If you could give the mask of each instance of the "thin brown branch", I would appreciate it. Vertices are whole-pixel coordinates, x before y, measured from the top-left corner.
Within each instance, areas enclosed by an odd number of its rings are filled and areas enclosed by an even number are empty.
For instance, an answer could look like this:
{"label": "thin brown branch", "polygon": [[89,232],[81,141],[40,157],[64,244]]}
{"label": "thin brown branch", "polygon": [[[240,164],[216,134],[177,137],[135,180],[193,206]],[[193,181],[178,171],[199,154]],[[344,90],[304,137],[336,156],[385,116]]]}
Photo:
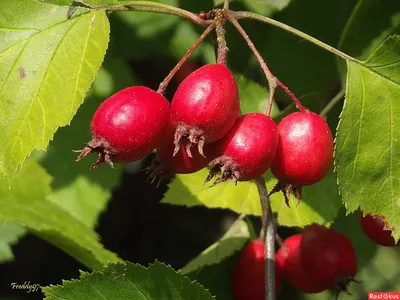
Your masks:
{"label": "thin brown branch", "polygon": [[262,208],[262,229],[264,233],[264,247],[265,245],[264,253],[265,275],[265,300],[276,300],[275,289],[275,238],[276,234],[274,218],[272,212],[271,208],[270,201],[264,178],[261,176],[256,178],[256,182]]}
{"label": "thin brown branch", "polygon": [[225,36],[224,21],[224,15],[222,10],[218,10],[215,20],[216,24],[217,47],[217,63],[220,64],[226,65],[226,58],[228,50],[229,50],[227,46]]}

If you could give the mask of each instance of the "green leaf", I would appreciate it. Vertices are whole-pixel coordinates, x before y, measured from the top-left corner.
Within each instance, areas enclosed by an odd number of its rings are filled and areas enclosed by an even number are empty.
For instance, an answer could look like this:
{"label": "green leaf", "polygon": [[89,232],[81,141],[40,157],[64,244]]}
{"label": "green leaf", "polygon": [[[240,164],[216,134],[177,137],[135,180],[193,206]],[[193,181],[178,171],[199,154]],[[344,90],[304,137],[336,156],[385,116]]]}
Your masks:
{"label": "green leaf", "polygon": [[3,149],[0,154],[0,170],[9,181],[14,177],[18,169],[33,149],[45,150],[48,143],[52,138],[58,127],[68,125],[84,98],[101,64],[108,44],[109,34],[109,23],[104,11],[89,12],[83,9],[79,9],[72,19],[67,19],[68,7],[62,7],[30,0],[15,1],[11,0],[0,1],[0,40],[6,40],[0,46],[0,123],[0,138],[4,142]]}
{"label": "green leaf", "polygon": [[229,229],[222,237],[221,239],[214,243],[206,249],[197,257],[192,260],[180,270],[185,274],[187,274],[198,270],[210,265],[218,264],[223,260],[243,248],[243,247],[250,237],[249,229],[246,222],[242,218],[238,218]]}
{"label": "green leaf", "polygon": [[0,263],[8,262],[13,260],[14,258],[11,247],[11,245],[15,244],[18,240],[20,238],[25,234],[25,230],[22,227],[14,225],[0,225]]}
{"label": "green leaf", "polygon": [[204,205],[210,208],[227,208],[239,213],[248,214],[261,215],[261,209],[256,185],[252,182],[239,182],[237,186],[231,181],[224,182],[212,187],[208,185],[203,185],[205,179],[208,173],[208,169],[203,169],[195,173],[184,175],[178,174],[175,178],[169,185],[169,189],[164,196],[162,203],[189,206],[187,207]]}
{"label": "green leaf", "polygon": [[[145,59],[155,60],[158,55],[166,56],[165,52],[173,36],[177,29],[178,24],[182,21],[178,17],[166,14],[160,14],[149,12],[131,12],[121,12],[110,15],[110,20],[113,30],[113,38],[110,47],[115,53],[119,52],[122,55],[131,57],[139,62]],[[179,6],[177,0],[170,0],[166,1],[160,1],[164,3],[175,6]]]}
{"label": "green leaf", "polygon": [[196,280],[201,284],[209,289],[212,294],[219,300],[231,300],[236,298],[233,293],[232,284],[232,279],[233,269],[240,255],[240,251],[237,251],[236,253],[230,256],[219,263],[218,264],[208,265],[189,274],[188,275],[192,280]]}
{"label": "green leaf", "polygon": [[[169,184],[169,188],[162,201],[164,203],[187,206],[188,207],[204,205],[210,208],[228,208],[240,214],[250,214],[260,216],[262,212],[258,192],[255,183],[251,181],[245,182],[239,182],[236,187],[233,182],[224,182],[212,187],[202,185],[208,173],[208,169],[203,169],[193,174],[185,175],[177,175],[171,184]],[[334,175],[330,173],[321,181],[311,186],[303,187],[303,199],[297,207],[297,201],[293,196],[290,202],[291,208],[286,207],[282,194],[278,193],[271,196],[271,200],[272,210],[278,213],[278,221],[280,225],[287,226],[297,226],[302,227],[311,223],[331,224],[338,213],[341,203],[336,184],[336,179]],[[269,192],[274,187],[277,181],[269,172],[265,175]]]}
{"label": "green leaf", "polygon": [[396,239],[400,239],[400,203],[399,199],[400,191],[400,126],[399,122],[400,108],[400,46],[400,36],[393,36],[385,41],[370,58],[361,64],[349,61],[348,66],[347,89],[345,102],[337,132],[335,154],[335,162],[340,192],[348,212],[352,212],[359,208],[365,212],[384,216]]}
{"label": "green leaf", "polygon": [[18,176],[15,179],[12,187],[10,190],[6,180],[0,180],[0,205],[2,208],[0,212],[0,224],[12,224],[21,226],[58,247],[68,253],[87,266],[94,269],[98,269],[111,262],[118,262],[117,256],[113,253],[104,249],[99,242],[99,238],[95,232],[86,226],[80,221],[58,206],[45,199],[51,192],[50,187],[51,177],[36,163],[32,160],[28,160],[21,169]]}
{"label": "green leaf", "polygon": [[47,300],[56,299],[69,299],[73,300],[86,299],[104,299],[123,300],[127,299],[144,300],[179,300],[196,299],[201,300],[214,299],[208,291],[198,283],[181,274],[170,267],[157,261],[146,268],[142,266],[130,263],[124,264],[113,264],[108,266],[100,272],[93,272],[92,274],[81,272],[80,280],[64,281],[62,286],[58,285],[42,288]]}
{"label": "green leaf", "polygon": [[[348,54],[363,60],[368,58],[383,41],[391,34],[400,33],[400,1],[389,1],[359,0],[354,9],[350,17],[342,34],[341,39],[339,44],[339,48]],[[370,22],[372,18],[375,22]]]}
{"label": "green leaf", "polygon": [[[324,224],[324,225],[328,226],[333,223],[334,219],[337,217],[339,210],[342,205],[341,199],[339,195],[336,183],[336,176],[331,171],[326,177],[316,184],[309,186],[302,187],[303,200],[300,202],[292,196],[290,200],[290,208],[287,207],[281,193],[273,195],[271,198],[271,202],[272,210],[278,213],[278,221],[280,225],[287,226],[297,226],[302,227],[314,223]],[[269,191],[277,181],[275,180],[268,182]]]}

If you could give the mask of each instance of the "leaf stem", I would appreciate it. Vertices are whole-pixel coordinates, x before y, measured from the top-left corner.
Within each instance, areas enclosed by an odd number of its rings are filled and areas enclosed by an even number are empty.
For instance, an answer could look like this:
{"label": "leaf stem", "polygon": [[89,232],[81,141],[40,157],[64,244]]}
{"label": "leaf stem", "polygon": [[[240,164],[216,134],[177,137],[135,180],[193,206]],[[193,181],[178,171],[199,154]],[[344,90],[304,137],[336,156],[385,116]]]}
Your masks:
{"label": "leaf stem", "polygon": [[265,300],[275,300],[276,297],[275,292],[275,235],[276,237],[275,226],[273,216],[270,204],[270,201],[264,178],[260,176],[255,179],[261,203],[262,209],[262,229],[264,233],[264,255],[265,277]]}
{"label": "leaf stem", "polygon": [[345,90],[342,89],[340,92],[335,95],[321,111],[320,114],[320,116],[326,116],[329,111],[343,98],[345,94]]}
{"label": "leaf stem", "polygon": [[319,40],[303,32],[285,24],[275,20],[255,13],[244,11],[230,11],[230,13],[234,18],[238,19],[252,19],[260,21],[277,27],[289,32],[302,38],[340,57],[346,60],[354,62],[358,64],[362,65],[362,62],[347,54]]}
{"label": "leaf stem", "polygon": [[224,15],[222,10],[219,10],[216,15],[215,20],[216,26],[217,46],[217,63],[220,64],[226,65],[227,63],[226,58],[228,50],[229,50],[226,43],[225,34],[224,24],[225,20],[224,19]]}
{"label": "leaf stem", "polygon": [[157,91],[159,93],[163,95],[165,91],[171,80],[180,68],[196,49],[211,31],[215,28],[216,24],[215,22],[214,22],[209,25],[201,35],[195,42],[187,52],[170,72],[165,79],[161,82]]}
{"label": "leaf stem", "polygon": [[187,19],[195,23],[205,27],[211,23],[211,21],[202,19],[198,15],[183,9],[166,4],[149,1],[132,1],[128,2],[123,2],[119,4],[109,6],[99,7],[95,9],[103,9],[109,11],[141,11],[161,13],[169,14],[179,16],[183,18]]}
{"label": "leaf stem", "polygon": [[222,7],[226,10],[230,9],[229,8],[229,0],[224,0],[224,7]]}

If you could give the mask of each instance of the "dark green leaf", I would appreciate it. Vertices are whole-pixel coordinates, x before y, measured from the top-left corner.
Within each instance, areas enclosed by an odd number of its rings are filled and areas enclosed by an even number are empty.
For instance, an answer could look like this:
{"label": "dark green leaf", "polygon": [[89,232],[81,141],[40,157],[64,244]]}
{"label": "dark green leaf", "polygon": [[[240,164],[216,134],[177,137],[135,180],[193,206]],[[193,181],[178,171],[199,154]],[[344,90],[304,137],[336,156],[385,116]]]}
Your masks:
{"label": "dark green leaf", "polygon": [[224,235],[221,239],[214,243],[206,249],[198,256],[192,260],[186,265],[181,269],[184,274],[194,272],[207,266],[217,264],[234,253],[242,249],[245,244],[248,240],[250,236],[250,233],[246,222],[239,217],[233,224],[230,228]]}
{"label": "dark green leaf", "polygon": [[50,286],[43,289],[46,299],[60,299],[83,300],[90,299],[94,300],[98,299],[123,300],[127,299],[144,300],[180,300],[196,299],[201,300],[214,299],[208,291],[198,283],[193,281],[170,267],[157,261],[147,268],[130,263],[124,264],[111,264],[100,272],[93,272],[92,274],[81,272],[80,280],[64,281],[62,286]]}

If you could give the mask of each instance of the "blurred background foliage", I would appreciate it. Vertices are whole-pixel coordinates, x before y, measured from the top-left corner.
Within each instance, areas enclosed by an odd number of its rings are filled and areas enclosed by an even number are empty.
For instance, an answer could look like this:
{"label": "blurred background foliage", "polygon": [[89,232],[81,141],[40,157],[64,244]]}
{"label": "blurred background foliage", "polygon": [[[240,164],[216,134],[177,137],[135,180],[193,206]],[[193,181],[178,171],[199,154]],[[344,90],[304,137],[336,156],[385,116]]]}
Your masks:
{"label": "blurred background foliage", "polygon": [[[110,13],[111,32],[109,49],[102,67],[85,101],[69,126],[59,129],[47,152],[35,153],[35,157],[53,177],[52,186],[53,192],[48,196],[49,200],[59,205],[99,233],[106,248],[118,253],[121,258],[145,265],[157,259],[179,269],[223,235],[238,215],[230,211],[197,207],[187,208],[159,203],[167,189],[166,182],[157,189],[149,183],[141,170],[146,167],[153,157],[115,169],[102,167],[94,172],[88,172],[91,159],[75,164],[76,154],[70,150],[81,148],[84,142],[90,139],[90,121],[93,113],[102,100],[120,89],[132,85],[143,84],[155,89],[202,32],[202,28],[174,16],[137,12]],[[233,0],[230,7],[235,10],[249,10],[272,17],[307,33],[356,57],[365,58],[389,34],[399,32],[400,16],[400,2],[385,0],[275,0]],[[315,95],[309,106],[318,112],[340,90],[345,73],[345,65],[331,54],[282,30],[254,21],[246,20],[241,23],[276,76],[300,97],[309,94]],[[23,283],[27,281],[44,285],[61,283],[61,280],[79,277],[79,269],[87,270],[67,254],[16,226],[4,226],[0,227],[0,274],[1,278],[0,299],[42,299],[41,293],[28,293],[11,289],[11,282]],[[359,270],[357,277],[362,282],[349,288],[353,295],[341,295],[339,299],[367,299],[367,291],[400,291],[400,250],[376,246],[362,234],[357,213],[346,217],[343,208],[332,226],[350,237],[357,249]],[[241,37],[231,25],[227,25],[228,64],[239,80],[242,101],[249,112],[265,105],[265,78],[252,54]],[[237,253],[218,263],[189,273],[220,299],[233,299],[230,290],[230,275]],[[215,61],[213,44],[209,38],[183,67],[166,92],[170,100],[180,80],[199,66]],[[208,11],[222,1],[167,0],[159,1],[195,12]],[[279,299],[332,299],[330,294],[302,295],[285,282]],[[342,104],[341,102],[328,114],[328,122],[334,132]],[[284,109],[290,102],[286,95],[278,91],[276,111]],[[284,238],[296,232],[295,228],[280,228],[279,233]],[[259,218],[251,218],[258,233]],[[248,88],[248,80],[260,84],[253,88]],[[50,1],[64,6],[72,1]],[[248,93],[242,93],[247,87]]]}

